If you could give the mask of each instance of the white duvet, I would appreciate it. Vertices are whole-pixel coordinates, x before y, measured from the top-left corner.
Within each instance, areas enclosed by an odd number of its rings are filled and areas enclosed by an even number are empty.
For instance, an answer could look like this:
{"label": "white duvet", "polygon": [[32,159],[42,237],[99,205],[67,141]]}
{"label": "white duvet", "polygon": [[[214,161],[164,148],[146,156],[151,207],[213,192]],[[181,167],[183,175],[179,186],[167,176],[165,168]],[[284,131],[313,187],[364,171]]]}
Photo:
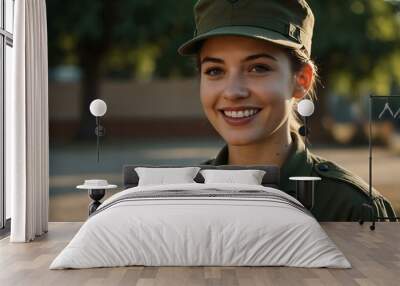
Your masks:
{"label": "white duvet", "polygon": [[[351,268],[351,265],[313,216],[294,198],[280,190],[259,185],[215,184],[188,183],[182,184],[139,186],[125,190],[110,197],[99,207],[98,211],[85,222],[75,236],[50,265],[51,269],[105,267],[136,265],[155,266],[276,266],[311,267]],[[245,194],[239,197],[233,196],[220,197],[204,196],[200,197],[190,196],[159,197],[122,199],[130,196],[145,195],[150,192],[184,191],[186,190],[205,194],[219,192],[240,192]],[[254,191],[263,192],[260,197],[247,196],[246,191],[250,194]],[[272,198],[264,199],[264,193]]]}

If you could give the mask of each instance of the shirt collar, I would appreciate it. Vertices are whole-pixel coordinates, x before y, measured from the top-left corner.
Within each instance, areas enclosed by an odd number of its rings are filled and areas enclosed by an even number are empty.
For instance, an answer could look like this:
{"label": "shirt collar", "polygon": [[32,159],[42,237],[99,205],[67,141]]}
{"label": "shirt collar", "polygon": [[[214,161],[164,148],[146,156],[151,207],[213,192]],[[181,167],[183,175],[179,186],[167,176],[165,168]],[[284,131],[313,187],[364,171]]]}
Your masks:
{"label": "shirt collar", "polygon": [[289,181],[289,176],[310,176],[312,173],[313,162],[308,149],[306,151],[305,145],[301,138],[299,134],[295,132],[290,132],[292,140],[292,147],[286,159],[281,167],[280,172],[281,183],[284,184]]}
{"label": "shirt collar", "polygon": [[[291,131],[290,134],[293,142],[290,150],[288,155],[286,159],[282,165],[280,171],[280,182],[284,184],[285,182],[290,181],[287,179],[291,176],[310,176],[312,172],[312,168],[313,164],[308,150],[305,149],[305,145],[300,137],[300,135],[295,132]],[[229,153],[227,144],[226,143],[219,152],[216,157],[214,161],[214,165],[226,165],[228,161]]]}
{"label": "shirt collar", "polygon": [[228,161],[228,156],[229,152],[228,150],[228,146],[226,143],[221,150],[219,152],[216,157],[214,161],[214,165],[226,165]]}

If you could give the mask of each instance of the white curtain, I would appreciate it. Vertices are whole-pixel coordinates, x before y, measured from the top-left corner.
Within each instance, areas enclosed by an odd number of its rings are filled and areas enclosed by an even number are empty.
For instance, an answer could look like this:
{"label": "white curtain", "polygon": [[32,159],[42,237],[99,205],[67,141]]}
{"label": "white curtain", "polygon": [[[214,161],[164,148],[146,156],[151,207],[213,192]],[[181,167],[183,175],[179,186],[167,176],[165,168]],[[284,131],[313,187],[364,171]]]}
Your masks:
{"label": "white curtain", "polygon": [[16,0],[15,4],[14,33],[14,51],[13,89],[11,96],[6,98],[6,169],[6,185],[11,191],[11,229],[10,242],[28,242],[48,231],[48,225],[49,166],[48,125],[48,73],[46,8],[45,0]]}

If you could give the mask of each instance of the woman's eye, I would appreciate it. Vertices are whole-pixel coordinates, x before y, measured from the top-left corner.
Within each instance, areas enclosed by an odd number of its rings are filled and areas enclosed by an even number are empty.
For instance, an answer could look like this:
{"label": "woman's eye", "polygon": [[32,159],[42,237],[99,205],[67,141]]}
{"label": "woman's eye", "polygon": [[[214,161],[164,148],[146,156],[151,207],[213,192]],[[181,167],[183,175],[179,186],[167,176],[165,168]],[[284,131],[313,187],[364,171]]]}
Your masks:
{"label": "woman's eye", "polygon": [[222,70],[219,68],[209,68],[211,69],[207,69],[205,72],[205,74],[206,74],[210,76],[214,76],[218,75],[222,73]]}
{"label": "woman's eye", "polygon": [[271,70],[270,68],[264,65],[256,65],[252,67],[251,67],[250,71],[254,71],[253,70],[259,73],[262,72],[266,72]]}

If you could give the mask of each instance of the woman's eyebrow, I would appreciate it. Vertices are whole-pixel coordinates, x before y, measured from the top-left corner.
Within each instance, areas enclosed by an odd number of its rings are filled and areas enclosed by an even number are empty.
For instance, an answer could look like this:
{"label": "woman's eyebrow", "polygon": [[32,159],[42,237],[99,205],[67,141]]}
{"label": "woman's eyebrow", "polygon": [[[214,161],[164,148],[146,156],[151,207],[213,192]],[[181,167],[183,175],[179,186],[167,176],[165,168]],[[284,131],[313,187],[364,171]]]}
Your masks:
{"label": "woman's eyebrow", "polygon": [[243,61],[247,61],[256,59],[264,57],[270,59],[275,60],[273,61],[277,61],[277,59],[271,55],[264,53],[259,53],[261,54],[257,54],[251,55],[245,58]]}
{"label": "woman's eyebrow", "polygon": [[210,57],[205,57],[201,62],[202,65],[203,63],[207,62],[222,63],[224,63],[224,60],[218,58]]}
{"label": "woman's eyebrow", "polygon": [[[246,57],[242,62],[248,61],[260,58],[266,58],[271,59],[275,61],[277,61],[277,59],[271,55],[265,53],[261,53],[259,54],[254,54]],[[206,57],[201,61],[201,65],[202,64],[206,62],[223,63],[224,63],[224,60],[219,58],[211,57]]]}

